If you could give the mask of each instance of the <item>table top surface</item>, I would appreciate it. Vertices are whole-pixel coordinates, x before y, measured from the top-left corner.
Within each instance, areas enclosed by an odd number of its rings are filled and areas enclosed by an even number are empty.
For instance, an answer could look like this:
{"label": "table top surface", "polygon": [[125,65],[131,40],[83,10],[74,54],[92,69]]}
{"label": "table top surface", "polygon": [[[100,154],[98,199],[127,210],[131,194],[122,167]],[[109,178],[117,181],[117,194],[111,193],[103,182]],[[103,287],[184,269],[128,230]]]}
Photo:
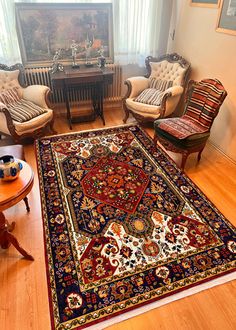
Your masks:
{"label": "table top surface", "polygon": [[23,167],[19,175],[15,180],[9,181],[4,181],[0,180],[0,211],[2,211],[8,208],[9,207],[14,205],[24,198],[25,198],[32,188],[33,185],[34,175],[33,171],[29,164],[22,160],[20,160],[22,163]]}
{"label": "table top surface", "polygon": [[51,79],[55,81],[55,80],[68,79],[75,78],[75,77],[79,78],[92,77],[96,78],[98,76],[105,76],[109,75],[109,76],[114,74],[114,71],[109,68],[106,67],[102,68],[94,67],[88,68],[84,67],[78,68],[73,68],[70,66],[66,67],[65,67],[63,72],[60,72],[50,73]]}

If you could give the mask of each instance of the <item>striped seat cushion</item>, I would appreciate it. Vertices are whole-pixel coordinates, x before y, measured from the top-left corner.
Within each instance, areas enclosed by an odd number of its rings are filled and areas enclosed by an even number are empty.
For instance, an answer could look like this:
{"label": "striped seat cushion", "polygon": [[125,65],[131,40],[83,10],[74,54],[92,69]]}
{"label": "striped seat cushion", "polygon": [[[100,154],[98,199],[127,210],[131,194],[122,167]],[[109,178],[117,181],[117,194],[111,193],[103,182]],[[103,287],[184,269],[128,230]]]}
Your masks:
{"label": "striped seat cushion", "polygon": [[196,134],[200,134],[205,133],[209,130],[203,128],[202,126],[193,121],[189,118],[185,118],[181,117],[183,118],[174,118],[162,119],[158,127],[159,128],[164,131],[177,138],[182,140]]}
{"label": "striped seat cushion", "polygon": [[218,113],[220,107],[223,102],[226,95],[225,89],[221,83],[216,79],[205,79],[200,82],[192,86],[192,89],[187,98],[187,105],[185,114],[180,118],[175,118],[163,119],[158,126],[158,128],[181,140],[195,135],[209,132],[214,119]]}
{"label": "striped seat cushion", "polygon": [[151,79],[150,77],[150,88],[154,88],[160,90],[160,91],[164,91],[169,88],[173,86],[173,81],[157,79],[157,78],[152,77]]}
{"label": "striped seat cushion", "polygon": [[14,86],[14,88],[6,90],[0,93],[0,102],[4,103],[7,107],[13,120],[22,123],[30,120],[46,112],[46,110],[31,102],[20,98],[18,92],[17,93],[18,88]]}
{"label": "striped seat cushion", "polygon": [[145,103],[146,104],[158,106],[161,104],[161,101],[165,92],[164,91],[160,91],[154,88],[147,88],[149,89],[145,89],[139,96],[134,99],[135,102]]}
{"label": "striped seat cushion", "polygon": [[11,115],[12,119],[18,122],[22,123],[30,120],[48,111],[46,111],[46,110],[28,100],[26,100],[22,99],[18,101],[10,104],[8,104],[8,109]]}

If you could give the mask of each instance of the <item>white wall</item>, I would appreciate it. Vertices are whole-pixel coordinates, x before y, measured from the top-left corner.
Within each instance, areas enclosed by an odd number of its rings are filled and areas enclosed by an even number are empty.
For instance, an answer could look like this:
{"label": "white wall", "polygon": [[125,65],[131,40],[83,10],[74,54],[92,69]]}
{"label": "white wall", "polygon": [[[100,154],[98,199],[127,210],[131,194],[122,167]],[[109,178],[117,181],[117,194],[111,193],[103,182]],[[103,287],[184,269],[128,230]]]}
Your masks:
{"label": "white wall", "polygon": [[209,77],[219,79],[227,90],[228,94],[212,127],[210,140],[214,144],[227,155],[236,161],[236,36],[217,32],[215,30],[218,13],[218,9],[190,6],[190,1],[182,0],[175,0],[175,8],[173,8],[179,15],[172,14],[172,21],[170,29],[170,34],[176,29],[174,42],[169,36],[168,48],[168,52],[174,51],[181,55],[191,63],[192,69],[191,78],[198,80]]}

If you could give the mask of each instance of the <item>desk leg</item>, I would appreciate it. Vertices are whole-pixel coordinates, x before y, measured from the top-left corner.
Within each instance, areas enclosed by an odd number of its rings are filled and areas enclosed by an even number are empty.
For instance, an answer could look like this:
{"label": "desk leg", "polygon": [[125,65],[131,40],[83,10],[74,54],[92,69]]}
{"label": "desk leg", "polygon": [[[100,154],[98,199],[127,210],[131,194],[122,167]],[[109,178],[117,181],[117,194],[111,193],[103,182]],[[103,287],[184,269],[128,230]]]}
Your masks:
{"label": "desk leg", "polygon": [[30,209],[28,201],[28,197],[27,196],[22,200],[24,200],[26,207],[27,212],[30,212]]}
{"label": "desk leg", "polygon": [[103,110],[103,85],[102,83],[99,87],[99,106],[100,116],[102,120],[104,126],[105,126],[105,122]]}
{"label": "desk leg", "polygon": [[67,113],[67,117],[69,125],[69,127],[72,131],[72,126],[71,117],[70,108],[68,96],[68,92],[69,92],[67,88],[65,87],[64,86],[63,92],[66,105]]}
{"label": "desk leg", "polygon": [[15,237],[9,232],[13,230],[15,224],[13,222],[10,226],[8,223],[3,213],[1,211],[0,213],[0,245],[3,249],[7,249],[10,245],[11,243],[26,259],[30,260],[34,260],[34,258],[25,251],[19,244],[19,243]]}
{"label": "desk leg", "polygon": [[94,115],[95,119],[99,114],[99,95],[98,86],[96,85],[94,86],[92,86],[91,90],[91,94],[93,109],[95,117]]}

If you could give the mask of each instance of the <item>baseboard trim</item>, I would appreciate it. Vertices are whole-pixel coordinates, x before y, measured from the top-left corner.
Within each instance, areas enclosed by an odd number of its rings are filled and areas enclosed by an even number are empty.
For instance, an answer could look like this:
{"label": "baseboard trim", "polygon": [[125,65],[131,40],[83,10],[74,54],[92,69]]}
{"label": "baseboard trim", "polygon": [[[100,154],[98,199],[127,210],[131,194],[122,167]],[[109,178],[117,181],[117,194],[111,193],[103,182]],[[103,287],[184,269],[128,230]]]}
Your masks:
{"label": "baseboard trim", "polygon": [[226,154],[220,147],[215,144],[210,140],[209,139],[208,143],[219,152],[230,161],[235,165],[236,165],[236,160],[235,160],[231,157]]}

